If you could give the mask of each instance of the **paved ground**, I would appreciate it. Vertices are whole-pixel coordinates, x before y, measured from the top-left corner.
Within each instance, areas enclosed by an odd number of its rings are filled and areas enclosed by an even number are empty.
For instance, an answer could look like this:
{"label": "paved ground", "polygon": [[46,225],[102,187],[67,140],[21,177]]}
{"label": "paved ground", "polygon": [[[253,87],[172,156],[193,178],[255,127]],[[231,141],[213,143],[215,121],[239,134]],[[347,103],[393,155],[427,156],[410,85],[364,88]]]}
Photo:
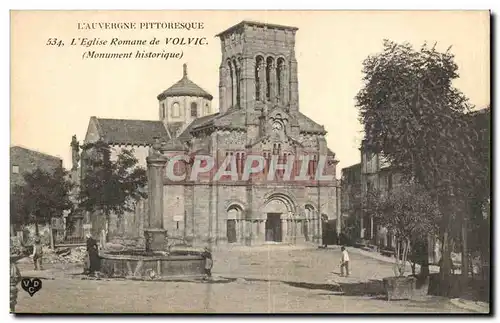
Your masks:
{"label": "paved ground", "polygon": [[[438,312],[471,313],[454,305],[447,299],[432,297],[423,297],[418,300],[388,302],[382,299],[380,278],[393,275],[390,263],[368,257],[353,250],[351,254],[352,272],[349,278],[338,277],[340,249],[307,249],[284,246],[239,247],[224,251],[214,251],[215,264],[213,272],[216,279],[214,283],[192,282],[160,282],[109,280],[91,281],[72,278],[71,274],[81,272],[81,267],[69,266],[62,272],[61,266],[48,266],[43,275],[53,279],[43,280],[43,289],[32,297],[20,289],[17,312],[24,313],[166,313],[170,312],[185,313],[284,313],[288,312],[309,313],[397,313]],[[35,276],[29,265],[23,262],[19,266],[24,276]]]}

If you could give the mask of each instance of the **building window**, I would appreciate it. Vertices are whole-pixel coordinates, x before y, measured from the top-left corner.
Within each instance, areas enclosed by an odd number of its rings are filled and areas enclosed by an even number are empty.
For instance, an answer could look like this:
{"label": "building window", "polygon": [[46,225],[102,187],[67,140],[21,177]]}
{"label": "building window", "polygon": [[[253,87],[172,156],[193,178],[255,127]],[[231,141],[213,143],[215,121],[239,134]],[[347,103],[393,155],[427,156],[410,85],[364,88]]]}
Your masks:
{"label": "building window", "polygon": [[266,98],[269,102],[272,98],[272,93],[271,95],[272,86],[274,86],[274,84],[271,84],[271,75],[274,62],[273,58],[272,57],[268,57],[266,63]]}
{"label": "building window", "polygon": [[209,104],[206,104],[205,107],[205,115],[211,114],[210,113],[210,108]]}
{"label": "building window", "polygon": [[180,106],[178,102],[176,102],[172,104],[171,111],[171,116],[174,118],[176,118],[180,116]]}
{"label": "building window", "polygon": [[260,101],[261,99],[262,84],[264,80],[263,81],[262,75],[264,75],[264,70],[265,66],[264,59],[262,56],[257,56],[256,60],[255,69],[255,84],[256,100]]}
{"label": "building window", "polygon": [[278,60],[276,76],[277,78],[277,85],[278,99],[281,103],[284,99],[284,79],[285,63],[283,58],[279,58]]}
{"label": "building window", "polygon": [[192,104],[191,102],[191,117],[196,117],[198,116],[198,112],[197,105],[194,101]]}
{"label": "building window", "polygon": [[19,166],[17,165],[13,165],[12,168],[12,173],[15,174],[19,174]]}

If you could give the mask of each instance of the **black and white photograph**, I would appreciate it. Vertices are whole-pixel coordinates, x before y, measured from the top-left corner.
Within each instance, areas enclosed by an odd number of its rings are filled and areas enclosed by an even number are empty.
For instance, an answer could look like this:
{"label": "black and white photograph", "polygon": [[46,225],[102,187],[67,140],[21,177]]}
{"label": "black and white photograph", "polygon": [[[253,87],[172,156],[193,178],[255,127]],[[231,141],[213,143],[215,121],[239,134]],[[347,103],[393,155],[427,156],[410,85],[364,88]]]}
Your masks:
{"label": "black and white photograph", "polygon": [[491,314],[492,289],[491,152],[490,34],[491,14],[489,10],[391,11],[258,11],[10,10],[10,161],[10,315],[32,314],[417,314]]}

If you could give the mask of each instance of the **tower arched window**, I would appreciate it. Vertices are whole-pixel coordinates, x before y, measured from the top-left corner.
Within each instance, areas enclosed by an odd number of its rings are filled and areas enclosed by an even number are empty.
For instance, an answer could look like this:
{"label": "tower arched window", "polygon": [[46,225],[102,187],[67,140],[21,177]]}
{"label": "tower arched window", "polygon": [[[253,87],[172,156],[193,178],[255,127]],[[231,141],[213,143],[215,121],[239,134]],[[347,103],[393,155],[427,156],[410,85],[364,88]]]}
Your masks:
{"label": "tower arched window", "polygon": [[261,98],[261,91],[263,90],[261,86],[262,81],[261,76],[261,72],[264,67],[264,59],[261,55],[256,57],[255,66],[255,94],[256,100],[260,100]]}
{"label": "tower arched window", "polygon": [[205,115],[211,114],[210,113],[210,107],[208,103],[206,103],[205,106]]}
{"label": "tower arched window", "polygon": [[235,103],[233,99],[234,99],[235,83],[235,76],[234,67],[231,61],[229,60],[228,59],[228,63],[229,75],[230,75],[229,80],[229,86],[230,102],[230,106],[233,106]]}
{"label": "tower arched window", "polygon": [[284,77],[285,71],[285,62],[283,58],[279,58],[277,62],[277,84],[278,98],[281,103],[284,99],[284,83],[285,75]]}
{"label": "tower arched window", "polygon": [[196,103],[194,102],[192,102],[191,105],[191,117],[198,117],[198,108]]}
{"label": "tower arched window", "polygon": [[234,72],[234,82],[235,82],[233,91],[235,91],[236,92],[232,95],[234,96],[233,102],[236,106],[240,106],[240,92],[241,66],[240,62],[235,59],[233,60]]}
{"label": "tower arched window", "polygon": [[180,106],[178,102],[174,102],[171,107],[171,116],[175,118],[179,117],[180,115]]}
{"label": "tower arched window", "polygon": [[271,91],[273,84],[271,84],[272,82],[272,75],[271,77],[273,63],[273,59],[272,57],[268,57],[266,61],[266,99],[269,100],[271,99]]}

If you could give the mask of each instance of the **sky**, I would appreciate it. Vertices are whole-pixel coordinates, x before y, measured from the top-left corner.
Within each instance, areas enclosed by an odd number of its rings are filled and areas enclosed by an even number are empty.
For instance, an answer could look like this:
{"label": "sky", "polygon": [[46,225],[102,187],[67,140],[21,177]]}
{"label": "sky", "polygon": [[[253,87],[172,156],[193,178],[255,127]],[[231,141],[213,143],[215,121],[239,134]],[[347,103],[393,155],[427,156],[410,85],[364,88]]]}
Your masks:
{"label": "sky", "polygon": [[[336,176],[340,178],[340,169],[360,162],[359,146],[363,136],[354,97],[363,86],[362,62],[365,58],[381,51],[383,39],[411,43],[417,48],[425,42],[437,44],[437,49],[444,51],[451,45],[461,77],[454,84],[480,109],[490,104],[490,37],[489,12],[485,11],[202,11],[42,11],[11,12],[11,145],[18,145],[61,157],[65,167],[71,168],[71,138],[74,134],[82,142],[86,133],[90,117],[154,120],[158,120],[158,106],[157,95],[182,78],[182,64],[188,63],[189,78],[214,96],[212,106],[218,108],[218,85],[221,48],[216,34],[244,20],[250,20],[298,27],[296,38],[296,55],[298,63],[299,95],[299,108],[301,112],[325,127],[328,132],[326,138],[330,149],[335,152],[339,162]],[[82,60],[82,53],[90,49],[77,46],[69,46],[71,39],[79,37],[109,39],[116,37],[123,39],[144,39],[174,37],[206,37],[209,45],[183,47],[183,59],[155,60],[132,60],[128,59],[102,60]],[[142,22],[146,21],[185,22],[203,22],[205,29],[188,31],[164,30],[78,30],[77,22]],[[64,41],[64,46],[47,46],[49,37]],[[114,48],[91,48],[98,51],[112,51]],[[114,51],[126,51],[123,47]]]}

